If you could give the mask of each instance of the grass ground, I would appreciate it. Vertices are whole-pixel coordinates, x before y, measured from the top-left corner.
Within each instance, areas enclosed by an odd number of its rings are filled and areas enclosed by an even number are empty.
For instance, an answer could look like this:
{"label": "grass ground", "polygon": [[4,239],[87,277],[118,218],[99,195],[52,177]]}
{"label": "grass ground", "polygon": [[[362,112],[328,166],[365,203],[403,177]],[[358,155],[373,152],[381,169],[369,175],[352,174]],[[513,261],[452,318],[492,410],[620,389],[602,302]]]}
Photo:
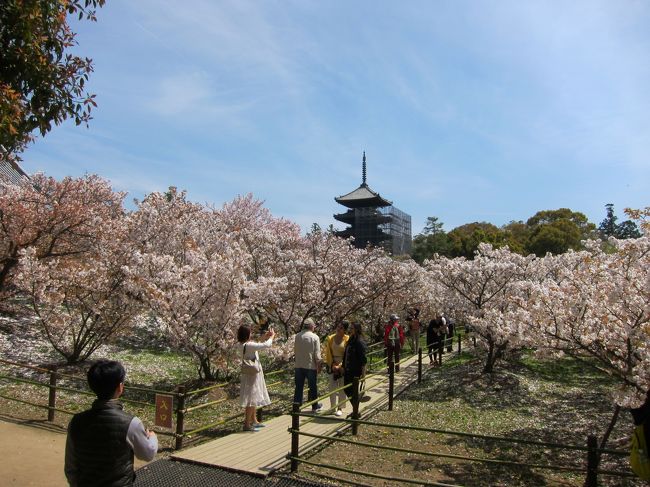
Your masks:
{"label": "grass ground", "polygon": [[[477,458],[501,459],[524,463],[584,466],[587,453],[451,435],[408,430],[404,426],[410,426],[572,445],[586,446],[587,435],[593,434],[601,438],[613,414],[614,406],[610,400],[610,393],[614,385],[608,377],[569,358],[550,361],[536,359],[528,353],[501,364],[493,374],[480,374],[482,363],[468,354],[454,358],[440,368],[430,369],[421,384],[415,384],[395,401],[393,411],[382,411],[370,421],[403,426],[397,429],[382,426],[361,426],[356,439],[348,432],[343,439],[406,449],[408,454],[336,442],[320,450],[308,460],[315,463],[323,463],[346,469],[364,471],[399,478],[468,486],[582,486],[585,475],[534,468],[505,466],[446,458],[434,458],[416,454],[414,450]],[[306,478],[330,481],[337,486],[347,481],[376,486],[394,486],[396,481],[370,478],[303,464],[299,474]],[[610,437],[624,444],[632,431],[631,415],[623,411]],[[627,457],[603,456],[602,469],[629,472]],[[645,484],[635,479],[599,476],[599,486],[639,486]]]}

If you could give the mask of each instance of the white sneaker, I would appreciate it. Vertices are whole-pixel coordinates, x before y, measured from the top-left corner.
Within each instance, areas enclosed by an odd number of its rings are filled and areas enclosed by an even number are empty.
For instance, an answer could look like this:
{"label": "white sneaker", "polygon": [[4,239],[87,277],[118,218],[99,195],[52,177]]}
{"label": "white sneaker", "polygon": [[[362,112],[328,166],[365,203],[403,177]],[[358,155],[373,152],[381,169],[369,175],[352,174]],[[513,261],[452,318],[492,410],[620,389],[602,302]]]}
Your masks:
{"label": "white sneaker", "polygon": [[339,408],[335,413],[335,416],[340,417],[344,414],[342,412]]}

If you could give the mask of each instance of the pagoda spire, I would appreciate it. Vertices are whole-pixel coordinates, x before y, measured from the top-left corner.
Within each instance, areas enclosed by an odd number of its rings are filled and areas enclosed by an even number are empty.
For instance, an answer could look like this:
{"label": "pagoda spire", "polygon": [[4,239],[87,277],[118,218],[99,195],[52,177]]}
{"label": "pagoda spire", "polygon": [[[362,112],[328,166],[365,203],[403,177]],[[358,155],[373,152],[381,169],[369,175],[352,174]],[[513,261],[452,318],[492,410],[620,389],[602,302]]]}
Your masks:
{"label": "pagoda spire", "polygon": [[363,151],[362,168],[362,186],[367,186],[366,181],[366,156],[365,151]]}

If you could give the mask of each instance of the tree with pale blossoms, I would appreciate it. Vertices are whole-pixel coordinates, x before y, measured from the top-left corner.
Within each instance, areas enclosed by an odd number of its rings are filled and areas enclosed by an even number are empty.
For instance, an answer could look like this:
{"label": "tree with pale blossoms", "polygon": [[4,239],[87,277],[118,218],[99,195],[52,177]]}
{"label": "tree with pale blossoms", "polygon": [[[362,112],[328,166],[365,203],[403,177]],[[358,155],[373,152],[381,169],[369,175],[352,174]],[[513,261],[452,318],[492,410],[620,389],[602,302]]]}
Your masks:
{"label": "tree with pale blossoms", "polygon": [[0,294],[6,294],[10,290],[22,250],[33,248],[32,256],[36,259],[43,259],[78,256],[91,253],[97,248],[97,242],[112,232],[111,221],[119,221],[124,215],[122,203],[125,194],[113,191],[109,183],[95,174],[77,178],[67,177],[60,181],[42,174],[36,174],[30,179],[26,179],[17,184],[0,182]]}
{"label": "tree with pale blossoms", "polygon": [[235,341],[237,327],[243,322],[246,305],[243,299],[247,287],[246,273],[250,257],[238,242],[235,236],[225,230],[214,210],[187,201],[184,193],[171,188],[167,194],[152,193],[138,204],[138,209],[131,216],[132,241],[138,242],[134,251],[134,263],[128,269],[134,293],[160,318],[167,330],[170,341],[178,347],[191,352],[196,359],[199,377],[210,380],[226,375],[233,357],[232,346]]}
{"label": "tree with pale blossoms", "polygon": [[269,351],[269,355],[282,357],[288,359],[293,350],[285,340],[292,334],[282,321],[274,319],[273,313],[269,313],[268,303],[274,302],[276,296],[285,294],[288,283],[286,276],[287,263],[296,260],[303,241],[299,225],[282,218],[275,218],[268,209],[264,207],[263,202],[254,198],[251,193],[244,196],[238,196],[231,201],[224,204],[214,215],[225,232],[234,238],[248,256],[245,271],[247,283],[244,299],[246,304],[246,316],[255,333],[268,326],[278,325],[275,347]]}
{"label": "tree with pale blossoms", "polygon": [[83,254],[52,257],[46,260],[39,258],[38,250],[33,246],[23,250],[16,282],[28,299],[29,305],[35,316],[35,323],[52,347],[71,364],[85,361],[100,347],[128,330],[139,310],[138,304],[129,293],[124,268],[129,260],[123,224],[103,222],[103,226],[112,228],[111,238],[97,241],[94,251],[87,250]]}
{"label": "tree with pale blossoms", "polygon": [[[301,240],[298,246],[292,249],[287,258],[276,262],[275,275],[284,279],[284,285],[278,287],[274,293],[267,295],[262,309],[279,326],[290,343],[292,336],[299,331],[305,319],[312,318],[317,321],[321,333],[329,332],[334,324],[342,320],[363,317],[369,320],[373,318],[371,311],[381,302],[394,303],[405,284],[398,275],[402,265],[394,261],[379,248],[358,249],[352,246],[349,241],[341,239],[328,232],[312,232]],[[394,300],[390,301],[387,296],[394,296]]]}
{"label": "tree with pale blossoms", "polygon": [[645,234],[646,236],[650,235],[650,207],[646,207],[642,209],[636,209],[626,208],[624,211],[630,218],[639,222],[639,225]]}
{"label": "tree with pale blossoms", "polygon": [[473,260],[462,258],[449,259],[441,256],[425,263],[429,282],[426,301],[440,312],[447,310],[455,317],[470,324],[477,335],[477,345],[485,352],[484,372],[491,372],[496,362],[503,357],[506,351],[516,349],[525,345],[526,329],[530,320],[524,310],[516,305],[515,297],[519,296],[522,291],[521,283],[526,281],[535,271],[535,256],[526,257],[513,253],[506,246],[495,250],[491,245],[482,243],[479,247]]}
{"label": "tree with pale blossoms", "polygon": [[[425,272],[420,265],[411,260],[407,261],[398,261],[386,255],[381,261],[381,265],[376,271],[372,273],[368,283],[370,288],[376,291],[374,298],[364,307],[364,314],[367,324],[367,333],[372,339],[383,340],[384,327],[390,314],[396,313],[403,319],[411,308],[423,309],[423,276]],[[421,316],[427,314],[423,312]]]}
{"label": "tree with pale blossoms", "polygon": [[618,378],[621,386],[615,395],[616,404],[626,407],[636,407],[642,403],[650,386],[650,238],[619,240],[611,238],[608,243],[616,250],[612,253],[604,252],[599,241],[587,241],[585,251],[545,259],[545,266],[550,269],[544,282],[530,283],[530,298],[526,304],[537,326],[530,331],[535,333],[534,339],[539,346],[551,351],[587,360],[608,374]]}

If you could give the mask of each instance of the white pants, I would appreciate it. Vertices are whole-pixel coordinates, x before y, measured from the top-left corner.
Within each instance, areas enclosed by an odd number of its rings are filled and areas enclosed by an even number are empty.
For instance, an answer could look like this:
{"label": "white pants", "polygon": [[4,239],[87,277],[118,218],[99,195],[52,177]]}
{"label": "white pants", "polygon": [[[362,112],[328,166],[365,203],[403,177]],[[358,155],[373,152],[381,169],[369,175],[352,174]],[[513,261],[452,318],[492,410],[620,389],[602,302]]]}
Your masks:
{"label": "white pants", "polygon": [[[334,392],[330,394],[330,404],[331,408],[337,407],[342,409],[342,405],[346,398],[345,392],[342,388],[340,391]],[[328,382],[329,390],[337,389],[343,387],[344,383],[343,376],[342,376],[335,380],[333,378],[335,374],[328,373]]]}

